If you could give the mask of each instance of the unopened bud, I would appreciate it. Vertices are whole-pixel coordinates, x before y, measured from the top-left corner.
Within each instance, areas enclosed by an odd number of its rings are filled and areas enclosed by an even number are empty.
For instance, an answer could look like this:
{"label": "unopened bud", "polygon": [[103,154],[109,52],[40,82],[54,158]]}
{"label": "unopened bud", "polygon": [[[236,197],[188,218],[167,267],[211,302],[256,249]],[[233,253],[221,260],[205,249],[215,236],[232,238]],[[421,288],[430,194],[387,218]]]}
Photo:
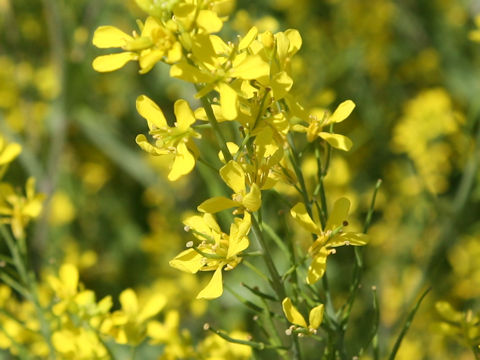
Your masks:
{"label": "unopened bud", "polygon": [[274,45],[274,36],[271,31],[267,31],[263,33],[261,38],[262,44],[263,44],[265,48],[271,49]]}
{"label": "unopened bud", "polygon": [[203,329],[206,331],[210,329],[210,327],[209,323],[205,323],[203,326]]}

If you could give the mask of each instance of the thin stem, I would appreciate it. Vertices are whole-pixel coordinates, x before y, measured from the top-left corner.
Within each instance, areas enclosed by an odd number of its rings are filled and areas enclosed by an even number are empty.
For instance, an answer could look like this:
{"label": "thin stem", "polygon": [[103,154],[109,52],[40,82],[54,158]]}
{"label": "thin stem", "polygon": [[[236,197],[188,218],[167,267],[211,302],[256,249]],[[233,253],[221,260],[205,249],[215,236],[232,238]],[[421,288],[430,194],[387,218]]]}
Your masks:
{"label": "thin stem", "polygon": [[4,225],[0,225],[0,231],[7,244],[10,251],[16,268],[24,284],[27,288],[27,294],[26,299],[31,300],[33,303],[41,325],[41,332],[48,345],[50,352],[50,357],[55,359],[55,351],[51,339],[51,331],[45,316],[44,311],[39,302],[36,282],[34,274],[29,274],[26,267],[24,259],[22,259],[21,255],[16,243],[10,233],[6,229]]}
{"label": "thin stem", "polygon": [[51,199],[58,182],[61,173],[59,166],[67,136],[67,121],[66,110],[65,79],[66,75],[65,68],[64,41],[62,37],[64,33],[62,21],[58,1],[50,0],[43,0],[44,13],[47,24],[52,62],[55,67],[55,79],[59,86],[59,94],[53,104],[53,108],[50,125],[50,146],[48,156],[46,173],[40,184],[42,191],[46,194],[47,198],[44,204],[44,210],[36,225],[32,243],[37,253],[42,254],[48,235],[49,228],[48,223],[48,217],[50,213]]}
{"label": "thin stem", "polygon": [[252,216],[252,228],[254,235],[259,243],[262,249],[263,253],[263,257],[266,264],[271,277],[271,284],[279,299],[283,300],[286,296],[285,290],[281,281],[280,276],[275,266],[272,258],[271,253],[265,240],[261,229],[259,225],[255,216]]}
{"label": "thin stem", "polygon": [[289,151],[289,157],[293,167],[298,180],[305,205],[310,216],[312,216],[312,212],[311,205],[308,195],[308,193],[303,175],[299,164],[300,162],[292,136],[289,133],[287,136],[287,140],[290,146]]}
{"label": "thin stem", "polygon": [[212,127],[216,135],[218,143],[223,155],[226,162],[227,162],[233,159],[231,154],[228,149],[226,141],[221,131],[210,103],[210,100],[205,96],[200,98],[201,101],[206,113],[208,120]]}
{"label": "thin stem", "polygon": [[390,355],[388,359],[390,360],[394,360],[399,349],[403,339],[407,332],[415,316],[415,315],[419,308],[421,303],[431,289],[432,288],[427,288],[421,296],[414,307],[409,314],[403,327],[393,347]]}
{"label": "thin stem", "polygon": [[315,148],[315,154],[317,161],[317,175],[318,187],[317,187],[320,197],[321,204],[320,219],[324,229],[328,216],[328,211],[327,207],[325,190],[323,182],[323,178],[326,174],[322,169],[321,158],[320,151],[318,145]]}
{"label": "thin stem", "polygon": [[[358,247],[354,247],[355,257],[355,263],[353,273],[353,279],[351,283],[349,294],[347,301],[344,306],[342,324],[345,328],[346,327],[350,316],[351,310],[357,294],[361,279],[363,271],[363,263],[362,250]],[[376,183],[374,191],[372,197],[369,209],[367,213],[363,231],[365,233],[367,233],[370,226],[375,206],[376,201],[376,197],[382,183],[382,179],[378,179]]]}

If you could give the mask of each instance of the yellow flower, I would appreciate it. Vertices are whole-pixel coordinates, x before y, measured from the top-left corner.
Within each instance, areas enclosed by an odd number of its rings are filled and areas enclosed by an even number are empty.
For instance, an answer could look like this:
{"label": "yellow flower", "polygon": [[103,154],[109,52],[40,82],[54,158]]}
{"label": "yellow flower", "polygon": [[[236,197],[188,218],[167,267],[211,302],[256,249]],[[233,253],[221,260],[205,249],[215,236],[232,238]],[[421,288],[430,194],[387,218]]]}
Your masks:
{"label": "yellow flower", "polygon": [[148,17],[143,26],[141,23],[141,34],[137,35],[134,31],[133,36],[127,34],[115,27],[111,26],[102,26],[96,29],[92,42],[97,48],[122,48],[124,52],[100,56],[95,58],[92,65],[95,70],[101,72],[110,72],[121,68],[128,62],[132,60],[138,60],[140,67],[140,73],[145,73],[151,70],[156,63],[163,60],[168,63],[173,63],[179,61],[182,56],[182,48],[175,35],[176,26],[171,20],[165,25],[161,23],[153,17]]}
{"label": "yellow flower", "polygon": [[[233,120],[237,118],[239,111],[239,96],[248,97],[242,89],[243,84],[253,80],[257,80],[264,77],[268,77],[269,71],[269,65],[261,56],[249,54],[246,50],[248,46],[248,42],[254,40],[250,37],[245,37],[236,48],[233,44],[227,44],[217,36],[199,34],[192,38],[191,61],[184,60],[172,66],[169,75],[196,84],[205,83],[205,87],[195,96],[202,97],[214,89],[220,96],[220,109],[223,116],[226,120]],[[247,43],[243,44],[246,38]]]}
{"label": "yellow flower", "polygon": [[291,77],[291,65],[292,57],[298,52],[302,45],[302,39],[299,32],[294,29],[289,29],[284,32],[279,32],[274,35],[268,31],[260,35],[258,40],[253,41],[249,46],[249,50],[254,54],[258,54],[266,61],[270,64],[270,70],[269,77],[258,80],[264,87],[268,87],[272,90],[272,94],[275,100],[279,100],[285,97],[291,89],[293,85],[293,80]]}
{"label": "yellow flower", "polygon": [[328,113],[320,108],[313,111],[309,118],[309,123],[308,127],[298,124],[293,126],[293,130],[300,132],[306,132],[308,141],[312,142],[319,137],[325,140],[333,147],[341,150],[348,151],[353,146],[352,142],[348,137],[338,134],[322,131],[324,127],[344,121],[351,113],[355,107],[354,101],[348,100],[341,103],[336,109],[332,115],[328,115]]}
{"label": "yellow flower", "polygon": [[439,301],[434,305],[437,311],[444,320],[436,325],[442,333],[453,338],[454,338],[461,343],[470,348],[480,345],[480,317],[476,315],[470,310],[464,313],[454,310],[452,306],[446,301]]}
{"label": "yellow flower", "polygon": [[242,259],[239,254],[249,247],[249,241],[247,235],[250,229],[251,223],[251,217],[249,213],[245,213],[243,219],[235,218],[234,223],[230,227],[230,231],[229,235],[223,233],[214,218],[211,214],[206,213],[202,216],[194,216],[187,218],[184,222],[188,229],[192,231],[194,235],[201,243],[197,246],[192,244],[191,248],[184,251],[170,261],[170,266],[189,273],[196,273],[199,271],[214,271],[212,278],[207,286],[197,295],[197,299],[212,299],[220,297],[223,293],[222,274],[222,270],[231,270],[239,264]]}
{"label": "yellow flower", "polygon": [[63,328],[53,333],[51,340],[56,351],[61,354],[63,359],[76,359],[80,360],[101,359],[110,359],[108,352],[98,335],[95,331],[90,330],[80,327],[73,327],[69,328]]}
{"label": "yellow flower", "polygon": [[333,248],[348,245],[361,246],[366,244],[370,240],[366,234],[354,232],[344,232],[343,229],[346,225],[346,220],[351,202],[345,198],[340,198],[335,203],[324,229],[323,229],[315,213],[315,223],[308,213],[303,203],[297,203],[291,210],[291,214],[296,221],[305,229],[311,233],[317,235],[316,239],[310,247],[308,251],[312,258],[312,262],[308,269],[307,284],[313,284],[323,276],[326,269],[327,256],[335,252]]}
{"label": "yellow flower", "polygon": [[21,238],[25,236],[24,230],[30,220],[39,216],[42,210],[42,203],[44,198],[44,194],[35,194],[35,179],[31,177],[26,181],[26,196],[17,194],[11,185],[6,183],[0,183],[0,223],[8,223],[11,225],[13,234],[17,238]]}
{"label": "yellow flower", "polygon": [[[311,309],[309,313],[309,321],[308,325],[302,314],[298,310],[292,303],[289,297],[283,299],[282,304],[283,311],[289,322],[307,331],[307,334],[316,334],[318,328],[321,324],[323,320],[324,310],[324,306],[325,305],[321,304]],[[293,326],[287,330],[287,334],[291,334],[291,331],[296,328]]]}
{"label": "yellow flower", "polygon": [[97,303],[95,293],[91,290],[83,289],[79,281],[79,275],[78,270],[73,264],[64,264],[59,268],[58,276],[48,276],[47,281],[50,287],[54,291],[55,297],[55,302],[52,307],[52,311],[55,315],[60,316],[66,313],[72,314],[81,319],[88,321],[90,325],[95,328],[99,326],[103,319],[110,309],[112,305],[112,301],[110,296],[105,297]]}
{"label": "yellow flower", "polygon": [[0,134],[0,168],[5,165],[11,162],[21,153],[22,149],[20,145],[16,143],[8,143],[4,137]]}
{"label": "yellow flower", "polygon": [[148,325],[152,318],[158,314],[166,305],[167,299],[163,294],[157,293],[149,296],[141,307],[136,294],[132,289],[126,289],[121,293],[119,298],[122,309],[116,311],[107,319],[103,323],[101,329],[102,333],[107,333],[113,336],[117,343],[124,344],[138,345],[144,340],[147,334]]}
{"label": "yellow flower", "polygon": [[238,207],[237,212],[240,212],[244,209],[251,212],[257,211],[261,205],[261,192],[259,186],[255,183],[251,184],[248,194],[246,187],[246,175],[244,170],[240,164],[232,160],[220,169],[220,175],[224,181],[234,192],[231,199],[225,197],[219,196],[208,199],[198,206],[198,211],[209,213],[214,213],[233,207]]}
{"label": "yellow flower", "polygon": [[194,137],[198,138],[201,136],[190,127],[195,121],[194,115],[186,100],[177,100],[174,105],[174,111],[177,121],[174,128],[169,126],[160,108],[150,99],[144,95],[137,98],[137,110],[141,116],[146,119],[150,130],[150,135],[156,140],[155,145],[150,144],[144,135],[137,135],[136,140],[137,144],[145,151],[153,155],[174,155],[174,160],[168,176],[169,181],[174,181],[192,171],[195,165],[195,159],[196,147],[192,139]]}
{"label": "yellow flower", "polygon": [[179,328],[180,318],[180,313],[176,310],[171,310],[166,313],[164,321],[160,322],[155,320],[149,322],[147,330],[148,336],[152,339],[151,344],[162,344],[164,347],[162,359],[178,359],[195,358],[195,351],[191,343],[191,338],[189,332],[184,328],[181,332]]}

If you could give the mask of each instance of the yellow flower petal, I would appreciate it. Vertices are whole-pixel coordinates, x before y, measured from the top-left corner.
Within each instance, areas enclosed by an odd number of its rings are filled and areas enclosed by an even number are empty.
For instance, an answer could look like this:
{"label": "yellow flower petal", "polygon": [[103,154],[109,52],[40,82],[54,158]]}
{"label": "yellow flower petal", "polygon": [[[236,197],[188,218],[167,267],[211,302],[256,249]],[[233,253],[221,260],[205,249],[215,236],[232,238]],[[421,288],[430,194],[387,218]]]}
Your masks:
{"label": "yellow flower petal", "polygon": [[258,33],[258,29],[254,26],[253,26],[244,37],[243,37],[238,46],[238,50],[241,51],[247,48],[253,41],[257,37]]}
{"label": "yellow flower petal", "polygon": [[167,59],[166,61],[170,64],[172,64],[181,60],[183,54],[182,53],[182,47],[180,43],[178,42],[177,41],[169,51],[168,51],[167,55]]}
{"label": "yellow flower petal", "polygon": [[325,305],[321,304],[312,309],[309,314],[309,327],[314,329],[318,329],[318,328],[321,324],[323,320],[324,310],[324,306]]}
{"label": "yellow flower petal", "polygon": [[291,210],[291,214],[294,219],[305,229],[310,232],[315,234],[319,234],[321,233],[321,229],[315,224],[309,215],[304,204],[302,203],[297,203]]}
{"label": "yellow flower petal", "polygon": [[52,336],[52,343],[55,349],[60,353],[68,354],[69,353],[75,353],[77,349],[73,340],[76,336],[71,332],[67,330],[62,330],[60,331],[56,331]]}
{"label": "yellow flower petal", "polygon": [[[236,154],[238,151],[239,150],[239,146],[236,144],[232,142],[227,142],[227,147],[229,151],[232,156]],[[222,151],[219,151],[218,153],[218,157],[222,163],[225,163],[225,159]],[[217,119],[218,121],[218,118]]]}
{"label": "yellow flower petal", "polygon": [[186,130],[195,122],[195,118],[194,114],[189,105],[188,102],[182,99],[180,99],[175,102],[174,107],[174,111],[177,121],[177,128],[182,130]]}
{"label": "yellow flower petal", "polygon": [[330,230],[334,230],[343,224],[343,221],[347,220],[348,213],[350,206],[350,201],[344,197],[339,199],[334,203],[332,211],[331,211],[325,227],[325,231]]}
{"label": "yellow flower petal", "polygon": [[227,164],[220,169],[220,175],[226,184],[236,193],[245,193],[245,174],[243,168],[236,161],[230,160]]}
{"label": "yellow flower petal", "polygon": [[309,267],[307,277],[307,283],[311,285],[318,281],[324,274],[326,269],[326,263],[328,255],[328,249],[323,246],[316,255],[313,260]]}
{"label": "yellow flower petal", "polygon": [[162,111],[158,106],[158,105],[145,95],[140,95],[136,101],[136,108],[138,112],[142,117],[146,119],[150,130],[157,128],[166,128],[167,124],[166,120]]}
{"label": "yellow flower petal", "polygon": [[79,274],[77,269],[74,265],[70,264],[65,264],[60,267],[59,273],[59,277],[65,289],[68,291],[69,295],[73,295],[77,293],[77,290],[79,278]]}
{"label": "yellow flower petal", "polygon": [[223,264],[220,265],[215,271],[210,281],[206,287],[197,295],[197,299],[213,299],[217,298],[221,296],[223,292],[222,271]]}
{"label": "yellow flower petal", "polygon": [[227,209],[240,206],[241,204],[234,200],[218,196],[220,197],[213,197],[202,202],[196,209],[201,212],[212,213],[212,214]]}
{"label": "yellow flower petal", "polygon": [[153,155],[165,155],[170,153],[166,150],[160,149],[150,144],[144,134],[138,134],[135,140],[137,144],[143,150]]}
{"label": "yellow flower petal", "polygon": [[238,96],[236,91],[228,85],[226,83],[220,82],[217,87],[218,87],[218,91],[220,95],[220,102],[222,114],[226,120],[234,120],[238,115]]}
{"label": "yellow flower petal", "polygon": [[140,70],[139,73],[141,74],[145,74],[149,72],[159,61],[161,61],[165,54],[165,50],[155,49],[149,49],[142,51],[138,61],[139,61]]}
{"label": "yellow flower petal", "polygon": [[464,315],[460,312],[456,311],[448,302],[444,301],[438,301],[440,302],[436,302],[435,307],[437,311],[445,320],[450,321],[454,323],[461,323],[464,319]]}
{"label": "yellow flower petal", "polygon": [[100,56],[95,58],[92,64],[95,71],[102,72],[109,72],[117,70],[121,68],[128,62],[132,60],[136,60],[138,57],[136,53],[130,52],[124,52],[120,53],[112,54]]}
{"label": "yellow flower petal", "polygon": [[284,71],[283,71],[276,74],[273,77],[271,81],[271,85],[273,93],[273,97],[274,96],[276,100],[278,100],[282,98],[289,92],[293,85],[293,81],[291,77]]}
{"label": "yellow flower petal", "polygon": [[229,245],[227,253],[227,258],[230,258],[238,254],[242,251],[248,248],[249,242],[247,235],[250,229],[251,225],[251,216],[249,213],[245,213],[244,218],[242,219],[235,218],[235,222],[231,225],[230,229],[229,240]]}
{"label": "yellow flower petal", "polygon": [[353,145],[352,141],[347,137],[343,135],[324,132],[321,132],[317,135],[322,138],[329,143],[332,147],[345,151],[349,151]]}
{"label": "yellow flower petal", "polygon": [[3,165],[9,163],[15,159],[21,152],[22,148],[19,144],[15,143],[9,143],[2,151],[0,147],[0,165]]}
{"label": "yellow flower petal", "polygon": [[155,296],[151,297],[143,307],[139,314],[137,318],[139,322],[143,322],[148,319],[156,315],[163,309],[167,302],[166,296],[162,294],[156,294]]}
{"label": "yellow flower petal", "polygon": [[[213,215],[207,213],[202,216],[196,215],[188,217],[183,221],[184,224],[197,232],[201,234],[205,234],[207,236],[213,237],[214,233],[220,233],[221,230],[214,218]],[[203,236],[201,240],[205,240]],[[193,234],[196,236],[198,235]]]}
{"label": "yellow flower petal", "polygon": [[107,48],[124,47],[128,42],[133,40],[133,37],[129,35],[117,28],[112,26],[100,26],[95,30],[94,35],[92,41],[93,45],[99,48]]}
{"label": "yellow flower petal", "polygon": [[210,10],[200,10],[198,13],[197,19],[196,21],[198,26],[204,30],[208,33],[213,33],[218,32],[223,28],[223,23],[216,13]]}
{"label": "yellow flower petal", "polygon": [[298,30],[294,29],[289,29],[285,31],[285,35],[289,41],[288,52],[290,56],[294,55],[300,49],[302,45],[302,39],[300,34]]}
{"label": "yellow flower petal", "polygon": [[208,74],[202,72],[195,67],[189,64],[184,61],[182,61],[173,65],[170,69],[170,76],[184,80],[188,82],[195,83],[208,83],[214,80],[213,77]]}
{"label": "yellow flower petal", "polygon": [[252,212],[256,211],[260,208],[261,204],[261,192],[257,184],[254,183],[250,188],[250,192],[244,197],[242,202],[244,207],[248,210]]}
{"label": "yellow flower petal", "polygon": [[39,216],[42,210],[43,206],[42,202],[43,200],[43,196],[40,196],[36,198],[38,199],[34,199],[26,204],[22,211],[23,214],[30,217],[35,218]]}
{"label": "yellow flower petal", "polygon": [[195,158],[190,152],[186,146],[185,142],[180,142],[177,147],[177,150],[175,156],[174,162],[167,178],[171,181],[175,181],[182,176],[187,174],[191,172],[195,165]]}
{"label": "yellow flower petal", "polygon": [[202,260],[202,256],[193,249],[188,249],[182,252],[169,262],[170,266],[179,270],[193,274],[198,272],[198,271],[203,265]]}
{"label": "yellow flower petal", "polygon": [[300,326],[307,329],[307,325],[305,320],[301,313],[294,307],[290,299],[287,297],[282,301],[282,305],[283,311],[285,315],[289,322],[296,325]]}
{"label": "yellow flower petal", "polygon": [[230,76],[246,80],[252,80],[260,78],[269,75],[270,69],[269,65],[258,55],[250,55],[243,57],[240,55],[234,59],[232,70],[229,73]]}
{"label": "yellow flower petal", "polygon": [[125,290],[120,294],[119,299],[123,311],[127,314],[132,315],[136,315],[138,311],[138,303],[137,296],[133,290],[129,288]]}
{"label": "yellow flower petal", "polygon": [[326,124],[337,123],[341,122],[347,118],[355,108],[355,104],[352,100],[349,100],[342,102],[336,109],[332,115],[328,119]]}
{"label": "yellow flower petal", "polygon": [[361,233],[349,232],[341,233],[335,236],[326,243],[330,247],[335,247],[348,245],[357,246],[362,246],[369,242],[369,236],[365,234]]}

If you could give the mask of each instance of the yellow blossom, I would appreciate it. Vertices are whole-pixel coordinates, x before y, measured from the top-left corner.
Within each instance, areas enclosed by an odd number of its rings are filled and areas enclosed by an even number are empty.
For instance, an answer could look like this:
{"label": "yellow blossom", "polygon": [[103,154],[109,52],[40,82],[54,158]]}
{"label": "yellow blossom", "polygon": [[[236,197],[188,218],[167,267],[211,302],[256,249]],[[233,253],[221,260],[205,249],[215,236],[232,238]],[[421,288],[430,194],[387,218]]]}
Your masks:
{"label": "yellow blossom", "polygon": [[209,35],[196,35],[192,40],[191,61],[184,60],[172,66],[170,72],[171,76],[196,84],[204,83],[205,84],[196,97],[202,97],[214,90],[220,94],[220,109],[223,116],[226,120],[233,120],[237,118],[239,111],[239,96],[248,97],[242,90],[242,83],[268,77],[269,71],[268,63],[260,56],[249,54],[242,45],[242,39],[238,48],[231,44],[226,44],[219,36]]}
{"label": "yellow blossom", "polygon": [[101,329],[102,333],[106,333],[112,335],[119,344],[127,344],[138,345],[145,339],[149,322],[154,317],[163,309],[167,301],[166,297],[163,294],[155,293],[145,299],[144,303],[140,305],[136,293],[131,289],[126,289],[121,293],[119,298],[122,309],[116,311],[108,318],[103,323]]}
{"label": "yellow blossom", "polygon": [[207,213],[202,216],[194,216],[187,218],[184,222],[188,230],[192,231],[194,235],[200,242],[198,246],[192,244],[191,248],[182,252],[170,261],[170,266],[186,272],[195,273],[199,271],[215,271],[209,283],[197,296],[197,298],[212,299],[220,297],[223,293],[222,274],[222,270],[231,270],[239,264],[242,259],[239,254],[249,247],[249,241],[247,235],[250,229],[251,223],[251,218],[250,214],[245,212],[243,219],[236,218],[230,227],[230,232],[228,235],[222,232],[219,226],[212,215]]}
{"label": "yellow blossom", "polygon": [[20,145],[16,143],[9,143],[0,133],[0,168],[5,165],[11,162],[21,153],[22,149]]}
{"label": "yellow blossom", "polygon": [[160,108],[150,99],[144,95],[137,98],[137,109],[140,115],[146,119],[150,130],[150,134],[155,141],[155,145],[150,144],[144,135],[137,135],[136,140],[137,144],[145,151],[153,155],[174,155],[174,160],[170,171],[168,177],[170,181],[174,181],[192,171],[195,165],[195,159],[196,147],[192,139],[194,137],[198,138],[201,136],[190,127],[195,121],[194,115],[186,100],[177,100],[174,106],[174,110],[177,121],[174,127],[168,126],[167,122]]}
{"label": "yellow blossom", "polygon": [[325,111],[321,109],[315,109],[309,117],[309,123],[308,127],[303,125],[298,124],[293,127],[293,130],[306,133],[308,142],[312,142],[319,137],[325,140],[333,147],[341,150],[348,151],[353,145],[350,139],[343,135],[322,131],[324,127],[344,121],[351,113],[355,107],[354,101],[348,100],[341,103],[331,115],[330,115]]}
{"label": "yellow blossom", "polygon": [[234,192],[231,199],[219,196],[208,199],[198,206],[198,210],[202,212],[214,213],[233,207],[241,208],[239,212],[243,209],[253,212],[257,211],[261,205],[261,192],[259,186],[255,183],[251,184],[248,193],[246,187],[246,175],[244,170],[240,164],[232,160],[220,169],[220,175],[224,181]]}
{"label": "yellow blossom", "polygon": [[297,203],[291,210],[291,214],[296,221],[305,229],[311,233],[316,235],[316,239],[310,247],[308,251],[313,260],[308,268],[307,283],[312,284],[319,280],[325,274],[327,257],[336,251],[332,248],[348,245],[359,246],[365,245],[369,239],[366,234],[354,232],[344,232],[343,229],[346,225],[346,221],[350,205],[350,201],[345,198],[340,198],[335,203],[326,224],[323,230],[317,215],[314,213],[315,222],[309,215],[303,203]]}
{"label": "yellow blossom", "polygon": [[[302,314],[298,310],[291,302],[290,298],[287,297],[283,299],[282,304],[283,311],[289,322],[301,328],[306,329],[308,333],[312,334],[316,334],[318,328],[321,324],[323,320],[324,310],[324,306],[325,305],[321,304],[311,309],[309,313],[309,321],[308,325]],[[294,329],[290,328],[289,332]]]}
{"label": "yellow blossom", "polygon": [[39,216],[42,210],[42,203],[45,195],[35,193],[35,178],[29,178],[26,183],[26,194],[25,196],[18,194],[10,184],[6,183],[0,183],[0,223],[8,223],[12,226],[12,231],[15,237],[20,238],[25,237],[25,227],[29,224],[30,220]]}
{"label": "yellow blossom", "polygon": [[145,24],[141,24],[141,34],[139,35],[135,32],[130,36],[117,28],[112,26],[101,26],[96,30],[92,41],[94,45],[100,48],[122,48],[124,52],[100,56],[95,58],[92,65],[95,70],[101,72],[107,72],[116,70],[121,68],[128,62],[134,60],[138,60],[140,68],[140,73],[145,73],[151,70],[156,63],[160,61],[164,61],[168,63],[173,63],[179,61],[182,56],[182,48],[175,36],[176,26],[171,20],[165,25],[160,22],[154,17],[147,17]]}

